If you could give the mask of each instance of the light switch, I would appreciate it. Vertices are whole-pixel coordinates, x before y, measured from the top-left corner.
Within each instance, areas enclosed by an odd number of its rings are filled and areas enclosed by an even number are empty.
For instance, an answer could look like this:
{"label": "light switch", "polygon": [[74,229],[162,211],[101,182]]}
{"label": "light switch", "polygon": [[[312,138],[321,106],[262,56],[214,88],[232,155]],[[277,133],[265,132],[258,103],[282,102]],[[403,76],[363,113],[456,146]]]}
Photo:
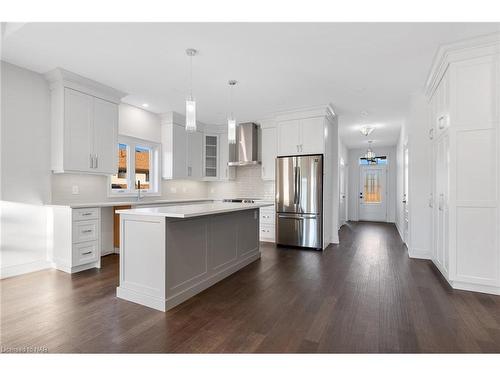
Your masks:
{"label": "light switch", "polygon": [[73,185],[72,188],[72,194],[74,195],[78,195],[79,193],[79,186],[77,185]]}

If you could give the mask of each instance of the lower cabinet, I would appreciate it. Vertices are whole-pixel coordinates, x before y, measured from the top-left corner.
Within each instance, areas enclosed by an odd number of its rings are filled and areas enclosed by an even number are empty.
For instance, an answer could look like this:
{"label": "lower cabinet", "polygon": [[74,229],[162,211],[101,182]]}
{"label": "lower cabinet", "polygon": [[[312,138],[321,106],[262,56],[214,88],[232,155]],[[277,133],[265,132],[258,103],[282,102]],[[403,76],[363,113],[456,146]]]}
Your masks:
{"label": "lower cabinet", "polygon": [[260,241],[267,242],[275,242],[275,205],[267,207],[260,208],[260,226],[259,230],[260,236]]}
{"label": "lower cabinet", "polygon": [[67,206],[54,206],[52,211],[53,213],[53,231],[54,235],[53,260],[55,268],[68,273],[72,273],[96,267],[100,269],[101,243],[101,217],[100,208],[96,207],[90,208],[73,209]]}

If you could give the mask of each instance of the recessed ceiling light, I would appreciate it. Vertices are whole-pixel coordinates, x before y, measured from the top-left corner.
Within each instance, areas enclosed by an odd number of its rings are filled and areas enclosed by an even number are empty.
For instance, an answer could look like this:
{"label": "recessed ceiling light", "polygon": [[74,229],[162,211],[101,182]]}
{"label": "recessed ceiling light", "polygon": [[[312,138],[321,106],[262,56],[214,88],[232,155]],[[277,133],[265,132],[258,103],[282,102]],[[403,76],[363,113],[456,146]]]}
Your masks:
{"label": "recessed ceiling light", "polygon": [[365,136],[367,136],[371,134],[374,130],[374,127],[368,126],[362,126],[360,129],[361,134]]}
{"label": "recessed ceiling light", "polygon": [[147,108],[149,107],[149,104],[145,103],[144,104],[143,102],[142,107]]}

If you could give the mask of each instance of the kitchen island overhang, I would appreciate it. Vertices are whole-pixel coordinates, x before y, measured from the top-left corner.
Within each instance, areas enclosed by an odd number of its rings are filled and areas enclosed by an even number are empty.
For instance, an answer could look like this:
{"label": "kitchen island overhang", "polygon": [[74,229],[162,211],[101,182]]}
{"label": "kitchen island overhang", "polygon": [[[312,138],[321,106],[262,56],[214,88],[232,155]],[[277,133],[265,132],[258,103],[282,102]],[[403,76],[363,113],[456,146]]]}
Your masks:
{"label": "kitchen island overhang", "polygon": [[117,211],[120,215],[120,283],[117,289],[117,297],[163,311],[167,311],[256,260],[260,258],[259,233],[259,208],[272,205],[272,203],[210,203],[187,205],[143,208]]}

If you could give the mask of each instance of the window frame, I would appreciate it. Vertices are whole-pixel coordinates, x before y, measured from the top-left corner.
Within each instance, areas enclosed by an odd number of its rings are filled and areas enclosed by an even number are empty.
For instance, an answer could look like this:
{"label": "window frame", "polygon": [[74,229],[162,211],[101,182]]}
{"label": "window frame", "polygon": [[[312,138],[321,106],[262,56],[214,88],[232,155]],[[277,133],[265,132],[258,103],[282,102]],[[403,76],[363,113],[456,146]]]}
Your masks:
{"label": "window frame", "polygon": [[[112,189],[112,176],[108,176],[108,197],[135,197],[138,193],[138,189],[136,189],[135,151],[137,146],[151,149],[151,157],[149,158],[150,168],[150,188],[146,189],[141,189],[141,196],[161,196],[161,183],[160,166],[161,145],[162,144],[143,139],[124,135],[119,135],[117,144],[125,144],[127,147],[127,189]],[[117,159],[117,164],[120,162]],[[118,159],[118,152],[116,156]]]}

